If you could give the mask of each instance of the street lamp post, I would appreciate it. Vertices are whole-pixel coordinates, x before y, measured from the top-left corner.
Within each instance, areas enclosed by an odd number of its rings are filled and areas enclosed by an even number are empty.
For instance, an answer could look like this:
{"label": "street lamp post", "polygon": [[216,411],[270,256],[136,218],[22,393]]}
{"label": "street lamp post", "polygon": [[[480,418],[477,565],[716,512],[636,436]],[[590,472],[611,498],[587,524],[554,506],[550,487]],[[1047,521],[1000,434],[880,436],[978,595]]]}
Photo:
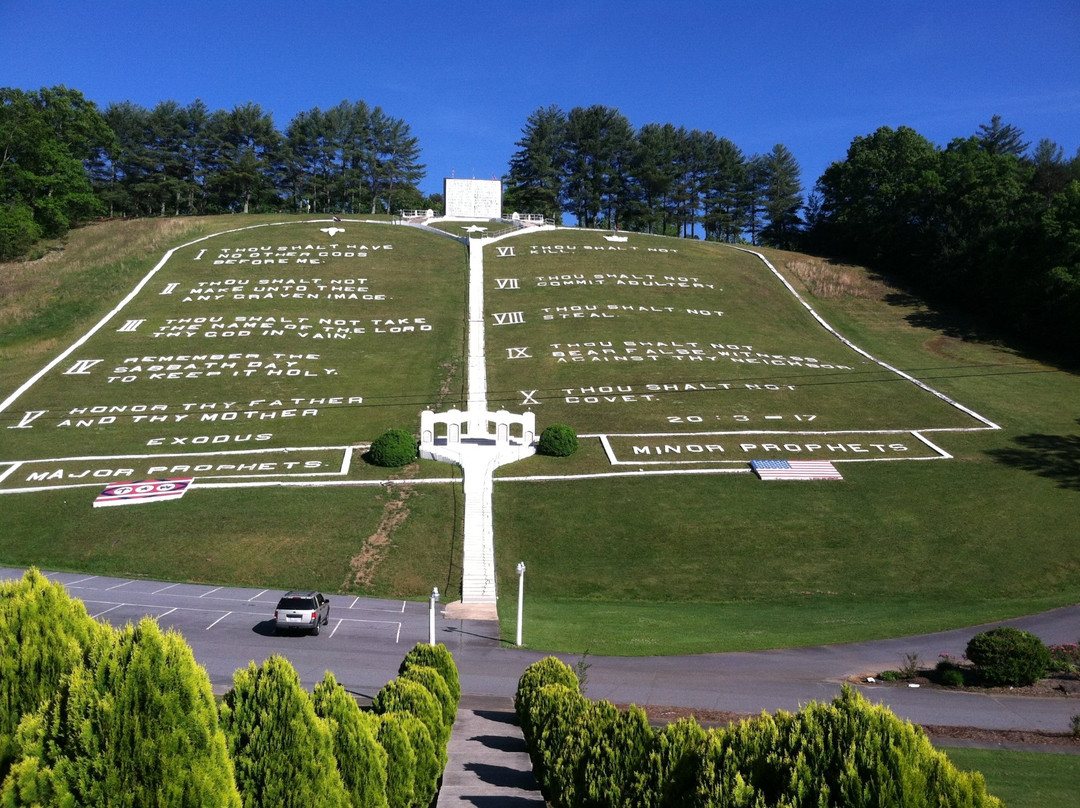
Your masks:
{"label": "street lamp post", "polygon": [[439,598],[439,592],[437,587],[433,587],[430,595],[429,606],[429,645],[435,645],[435,605]]}
{"label": "street lamp post", "polygon": [[522,629],[523,607],[524,576],[526,570],[526,566],[524,562],[519,562],[516,567],[519,579],[517,613],[516,644],[519,648],[522,644]]}

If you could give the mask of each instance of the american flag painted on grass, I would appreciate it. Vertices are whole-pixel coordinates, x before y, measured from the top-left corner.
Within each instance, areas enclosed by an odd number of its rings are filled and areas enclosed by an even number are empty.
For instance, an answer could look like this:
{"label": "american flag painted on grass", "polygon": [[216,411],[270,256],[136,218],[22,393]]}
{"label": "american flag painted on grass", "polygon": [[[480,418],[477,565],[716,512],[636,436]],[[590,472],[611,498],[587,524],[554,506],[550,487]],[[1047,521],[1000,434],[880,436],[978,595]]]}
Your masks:
{"label": "american flag painted on grass", "polygon": [[173,479],[159,479],[114,483],[107,485],[94,501],[93,507],[102,507],[150,502],[157,502],[181,498],[195,478],[175,478]]}
{"label": "american flag painted on grass", "polygon": [[750,462],[752,468],[762,480],[805,480],[822,479],[843,480],[842,476],[830,461],[816,460],[755,460]]}

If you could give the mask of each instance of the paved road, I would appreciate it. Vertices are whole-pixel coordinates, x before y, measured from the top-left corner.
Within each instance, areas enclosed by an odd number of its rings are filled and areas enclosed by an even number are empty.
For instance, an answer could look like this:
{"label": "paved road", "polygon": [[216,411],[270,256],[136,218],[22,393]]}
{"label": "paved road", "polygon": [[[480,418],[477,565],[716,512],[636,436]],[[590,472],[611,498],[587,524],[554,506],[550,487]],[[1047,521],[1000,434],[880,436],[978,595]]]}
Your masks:
{"label": "paved road", "polygon": [[[428,603],[332,596],[330,622],[320,636],[275,636],[272,629],[273,610],[282,591],[184,584],[62,573],[46,573],[83,601],[92,615],[117,625],[151,615],[164,627],[174,627],[184,635],[219,693],[229,688],[234,670],[279,653],[290,660],[309,689],[330,669],[350,692],[369,698],[395,675],[403,656],[415,643],[428,641]],[[943,651],[959,657],[977,628],[909,638],[810,648],[672,657],[589,657],[587,695],[594,699],[746,712],[794,710],[811,700],[830,700],[848,676],[899,667],[907,653],[917,653],[922,661],[934,662]],[[1038,698],[863,685],[864,694],[916,723],[1068,731],[1071,716],[1080,713],[1080,698]],[[459,668],[464,693],[477,696],[512,696],[523,668],[546,654],[507,647],[499,640],[495,623],[487,621],[448,620],[437,617],[437,639],[450,649]],[[1080,605],[1007,622],[1035,633],[1048,643],[1075,642],[1080,636]],[[0,568],[0,579],[22,577],[22,569]],[[563,656],[573,666],[579,658]]]}

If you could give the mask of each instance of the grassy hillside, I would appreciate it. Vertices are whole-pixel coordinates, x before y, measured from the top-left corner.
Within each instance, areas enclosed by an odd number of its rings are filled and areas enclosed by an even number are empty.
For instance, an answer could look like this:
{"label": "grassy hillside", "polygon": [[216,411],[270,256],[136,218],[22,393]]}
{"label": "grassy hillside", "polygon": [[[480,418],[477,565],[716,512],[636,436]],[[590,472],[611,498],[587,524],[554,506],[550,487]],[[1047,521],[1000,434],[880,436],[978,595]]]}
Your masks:
{"label": "grassy hillside", "polygon": [[[774,647],[883,637],[983,622],[1078,601],[1080,588],[1073,527],[1080,515],[1080,480],[1075,473],[1080,385],[1074,375],[1001,346],[964,338],[956,326],[857,267],[835,267],[803,255],[765,251],[788,284],[851,345],[829,332],[757,257],[721,246],[630,234],[624,243],[587,230],[518,235],[484,249],[489,405],[536,411],[538,426],[567,422],[582,436],[582,449],[569,459],[535,458],[500,469],[493,502],[500,591],[514,593],[518,560],[528,563],[525,639],[531,647],[593,653],[674,653]],[[255,216],[108,223],[83,228],[39,262],[0,266],[0,400],[7,399],[125,298],[173,247],[182,245],[114,317],[0,412],[0,487],[0,563],[168,578],[423,598],[434,584],[451,600],[459,594],[462,496],[457,469],[425,461],[393,474],[410,484],[385,486],[386,472],[344,459],[389,426],[415,429],[420,409],[459,406],[464,399],[465,248],[452,240],[399,226],[345,222],[340,249],[315,243],[332,223]],[[199,486],[179,502],[124,508],[90,508],[103,483],[129,469],[133,477],[195,475]],[[764,483],[749,472],[749,459],[798,456],[835,459],[844,481]],[[163,361],[162,357],[240,353],[238,375],[207,375],[206,359]],[[335,488],[238,487],[245,482],[305,482],[348,482]],[[507,636],[513,635],[514,597],[500,599]],[[322,245],[327,264],[298,263]],[[318,343],[298,330],[326,329]]]}

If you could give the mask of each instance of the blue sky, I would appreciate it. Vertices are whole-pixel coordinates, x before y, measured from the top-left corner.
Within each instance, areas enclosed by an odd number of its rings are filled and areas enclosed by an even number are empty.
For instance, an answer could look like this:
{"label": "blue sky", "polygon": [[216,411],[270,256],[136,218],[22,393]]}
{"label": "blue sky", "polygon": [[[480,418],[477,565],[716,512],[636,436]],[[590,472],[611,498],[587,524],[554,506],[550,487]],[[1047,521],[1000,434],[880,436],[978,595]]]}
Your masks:
{"label": "blue sky", "polygon": [[0,0],[0,85],[29,90],[63,83],[104,107],[110,102],[131,101],[149,107],[170,98],[184,105],[199,97],[214,110],[253,101],[270,111],[281,130],[298,111],[361,99],[408,123],[420,142],[427,173],[421,189],[441,192],[443,176],[489,178],[503,174],[528,115],[539,107],[601,104],[618,108],[637,127],[653,121],[712,131],[733,141],[749,156],[783,142],[800,162],[804,187],[810,188],[830,162],[842,159],[851,140],[883,126],[909,125],[939,145],[973,133],[995,113],[1022,129],[1030,142],[1047,136],[1073,156],[1080,145],[1080,0],[885,2],[670,0],[492,2],[405,0],[398,2],[199,0]]}

